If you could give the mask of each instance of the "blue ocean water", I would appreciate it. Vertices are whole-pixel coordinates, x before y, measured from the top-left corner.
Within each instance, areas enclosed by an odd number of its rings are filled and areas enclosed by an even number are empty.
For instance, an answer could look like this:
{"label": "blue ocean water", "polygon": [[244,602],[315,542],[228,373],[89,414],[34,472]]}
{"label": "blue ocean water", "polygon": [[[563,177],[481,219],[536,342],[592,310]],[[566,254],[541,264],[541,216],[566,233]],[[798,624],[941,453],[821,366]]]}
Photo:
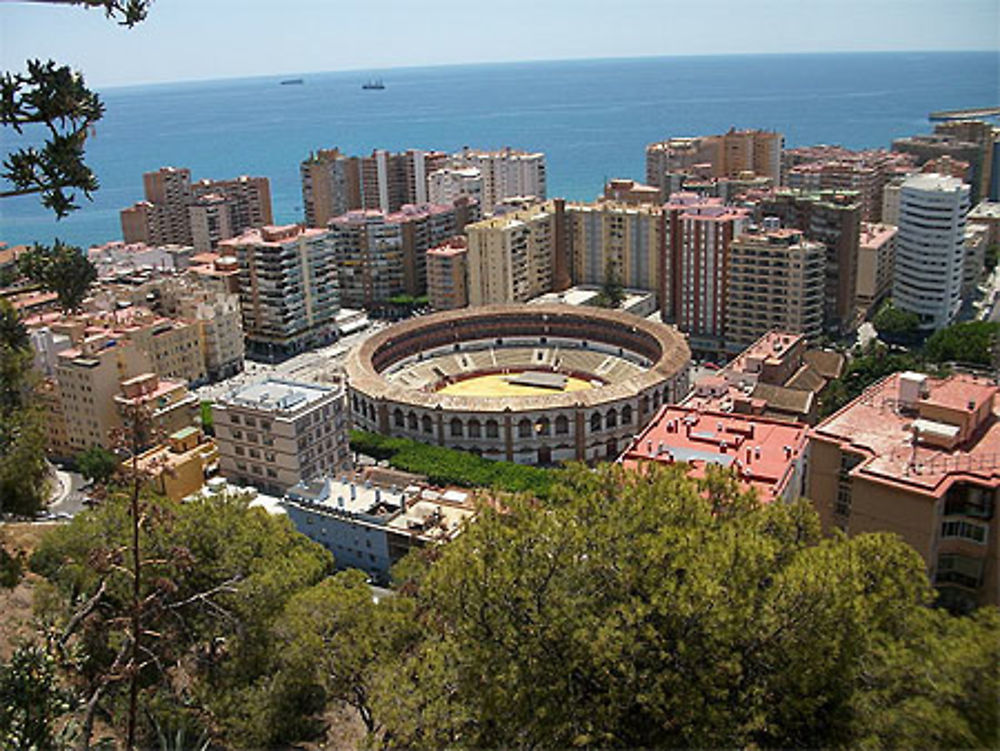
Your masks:
{"label": "blue ocean water", "polygon": [[[336,146],[349,153],[416,148],[454,150],[465,146],[493,148],[507,145],[546,152],[551,196],[588,200],[600,193],[605,177],[644,177],[644,146],[665,137],[720,132],[731,128],[768,128],[784,132],[787,146],[832,143],[853,147],[888,147],[893,138],[931,130],[926,116],[932,110],[997,105],[1000,77],[996,52],[831,54],[684,57],[476,65],[303,75],[302,86],[281,86],[277,77],[116,88],[100,91],[107,111],[87,149],[87,159],[100,179],[101,189],[70,218],[57,222],[32,197],[0,201],[0,240],[12,244],[60,238],[82,246],[120,238],[118,210],[142,199],[142,173],[166,165],[190,167],[194,179],[258,175],[270,177],[275,219],[282,223],[302,220],[298,166],[311,150]],[[360,84],[373,75],[385,79],[385,91],[363,91]],[[3,132],[5,152],[15,140]]]}

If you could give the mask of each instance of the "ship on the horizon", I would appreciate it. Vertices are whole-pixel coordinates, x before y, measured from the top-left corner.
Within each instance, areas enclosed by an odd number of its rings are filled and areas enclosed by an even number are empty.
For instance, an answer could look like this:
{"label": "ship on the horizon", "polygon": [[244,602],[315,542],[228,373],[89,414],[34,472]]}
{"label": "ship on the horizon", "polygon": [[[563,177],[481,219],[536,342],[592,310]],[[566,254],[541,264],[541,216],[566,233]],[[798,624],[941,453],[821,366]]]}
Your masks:
{"label": "ship on the horizon", "polygon": [[386,88],[382,78],[372,79],[362,84],[362,89],[367,90],[381,90]]}
{"label": "ship on the horizon", "polygon": [[290,79],[286,79],[279,82],[282,85],[300,85],[304,83],[304,80],[301,78],[294,78]]}

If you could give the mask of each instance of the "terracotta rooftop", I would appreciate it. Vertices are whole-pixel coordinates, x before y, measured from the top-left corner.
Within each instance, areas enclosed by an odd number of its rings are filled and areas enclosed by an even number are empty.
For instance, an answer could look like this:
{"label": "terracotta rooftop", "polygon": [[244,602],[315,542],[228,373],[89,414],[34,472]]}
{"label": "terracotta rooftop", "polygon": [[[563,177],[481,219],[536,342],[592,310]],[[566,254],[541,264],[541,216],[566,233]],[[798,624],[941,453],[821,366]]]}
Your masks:
{"label": "terracotta rooftop", "polygon": [[[851,473],[870,480],[903,487],[911,491],[940,497],[954,481],[971,479],[994,487],[1000,486],[1000,421],[997,386],[984,379],[958,373],[945,379],[925,379],[925,388],[911,408],[901,396],[901,381],[920,374],[896,373],[875,384],[855,400],[814,428],[814,438],[835,442],[866,457]],[[951,449],[921,441],[914,436],[913,424],[923,417],[919,412],[921,405],[952,411],[953,419],[963,418],[972,428],[967,438]]]}
{"label": "terracotta rooftop", "polygon": [[664,463],[687,462],[696,476],[703,475],[707,463],[735,468],[744,488],[754,488],[762,502],[769,502],[783,495],[787,489],[797,495],[798,489],[788,487],[795,474],[795,464],[806,450],[808,429],[806,425],[760,417],[739,415],[668,405],[661,408],[651,423],[636,438],[619,460],[627,467],[637,468],[644,462],[654,461]]}

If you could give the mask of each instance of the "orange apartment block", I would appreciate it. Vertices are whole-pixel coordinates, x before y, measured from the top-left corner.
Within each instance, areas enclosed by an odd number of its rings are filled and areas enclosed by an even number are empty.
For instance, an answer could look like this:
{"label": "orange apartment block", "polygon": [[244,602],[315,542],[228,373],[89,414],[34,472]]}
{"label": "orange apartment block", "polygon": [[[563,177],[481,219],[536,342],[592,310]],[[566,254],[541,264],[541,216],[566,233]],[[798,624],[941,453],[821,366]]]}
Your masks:
{"label": "orange apartment block", "polygon": [[998,529],[996,507],[1000,492],[1000,402],[996,383],[962,373],[938,380],[919,373],[903,372],[885,378],[813,430],[807,495],[818,509],[825,530],[841,529],[852,535],[865,532],[894,532],[917,550],[925,561],[931,578],[940,593],[940,603],[956,610],[967,610],[980,605],[1000,603]]}

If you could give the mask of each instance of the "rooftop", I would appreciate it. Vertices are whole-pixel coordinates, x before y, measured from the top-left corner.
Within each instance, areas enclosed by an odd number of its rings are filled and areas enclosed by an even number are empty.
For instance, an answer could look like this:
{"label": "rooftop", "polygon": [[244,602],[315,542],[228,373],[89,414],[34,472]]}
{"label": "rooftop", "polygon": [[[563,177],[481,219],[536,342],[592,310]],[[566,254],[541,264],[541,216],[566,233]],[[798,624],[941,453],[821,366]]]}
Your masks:
{"label": "rooftop", "polygon": [[998,414],[997,386],[987,380],[964,374],[956,374],[944,379],[932,379],[916,373],[897,373],[883,379],[814,429],[814,437],[839,443],[843,448],[862,454],[865,458],[851,473],[870,480],[904,488],[911,491],[940,497],[954,481],[973,480],[1000,488],[1000,420]]}
{"label": "rooftop", "polygon": [[707,463],[735,468],[743,487],[755,489],[762,502],[769,502],[783,495],[794,475],[794,466],[806,450],[808,428],[804,424],[711,411],[703,411],[688,407],[667,405],[662,408],[650,424],[636,438],[620,459],[625,466],[635,468],[648,461],[663,463],[687,462],[696,476],[702,475]]}
{"label": "rooftop", "polygon": [[240,407],[261,411],[278,412],[295,412],[313,404],[335,393],[334,388],[312,384],[269,378],[266,380],[235,389],[222,397],[218,402],[221,406]]}
{"label": "rooftop", "polygon": [[896,235],[898,231],[897,227],[893,225],[874,223],[862,222],[860,226],[860,234],[859,239],[860,247],[865,248],[877,248],[882,246]]}
{"label": "rooftop", "polygon": [[903,183],[903,189],[913,189],[926,191],[955,192],[962,190],[965,185],[961,179],[947,175],[943,175],[938,173],[918,173],[907,177]]}

